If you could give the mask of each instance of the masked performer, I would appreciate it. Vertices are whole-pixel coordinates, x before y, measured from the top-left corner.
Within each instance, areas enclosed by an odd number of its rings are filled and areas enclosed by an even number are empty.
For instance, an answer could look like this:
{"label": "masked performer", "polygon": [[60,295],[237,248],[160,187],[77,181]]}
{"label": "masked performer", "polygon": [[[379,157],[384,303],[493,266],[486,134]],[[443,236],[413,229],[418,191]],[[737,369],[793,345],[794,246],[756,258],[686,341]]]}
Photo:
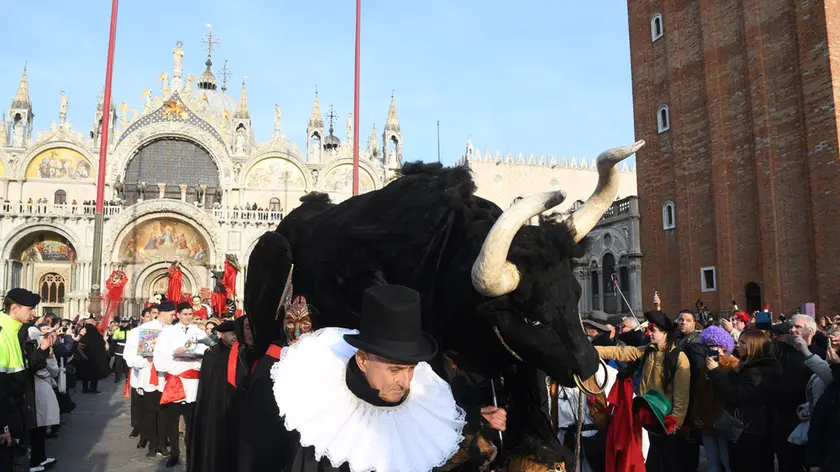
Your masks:
{"label": "masked performer", "polygon": [[421,301],[417,291],[398,285],[379,285],[367,289],[363,295],[359,331],[336,328],[326,328],[303,338],[289,348],[272,368],[273,390],[279,413],[293,440],[286,443],[281,471],[375,471],[425,472],[445,465],[460,449],[465,422],[463,410],[456,405],[449,385],[435,373],[427,362],[437,355],[438,345],[430,335],[421,332]]}

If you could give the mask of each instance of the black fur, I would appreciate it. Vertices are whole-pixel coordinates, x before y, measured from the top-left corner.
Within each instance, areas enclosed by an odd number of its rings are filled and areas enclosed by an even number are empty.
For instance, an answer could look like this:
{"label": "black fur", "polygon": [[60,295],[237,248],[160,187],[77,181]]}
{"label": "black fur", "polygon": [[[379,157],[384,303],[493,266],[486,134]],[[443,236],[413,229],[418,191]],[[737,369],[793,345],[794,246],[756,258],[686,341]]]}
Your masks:
{"label": "black fur", "polygon": [[[573,385],[568,369],[574,369],[585,378],[593,374],[597,366],[597,355],[581,329],[577,305],[581,289],[573,277],[571,258],[582,256],[585,247],[575,243],[566,224],[549,220],[540,226],[524,226],[515,237],[507,258],[520,269],[521,283],[515,292],[490,300],[473,289],[469,273],[487,234],[502,212],[498,206],[475,195],[476,187],[467,166],[452,167],[418,162],[403,165],[401,177],[379,190],[356,196],[337,205],[311,194],[278,225],[277,231],[289,240],[295,262],[294,288],[310,295],[309,302],[320,308],[321,316],[315,320],[316,328],[327,326],[358,328],[358,316],[363,290],[373,285],[387,283],[403,284],[419,291],[423,297],[423,328],[432,334],[460,369],[485,379],[505,377],[504,405],[509,411],[508,422],[511,432],[506,438],[506,447],[515,452],[529,451],[552,460],[565,456],[562,448],[544,421],[535,426],[534,419],[539,416],[540,405],[534,403],[535,393],[544,388],[527,371],[541,369],[563,384]],[[508,345],[534,367],[518,363],[497,338],[492,328],[497,325]],[[442,358],[432,364],[445,377]],[[473,387],[486,394],[489,380]],[[462,405],[469,411],[483,405]]]}
{"label": "black fur", "polygon": [[249,259],[247,278],[245,282],[244,297],[245,313],[248,319],[254,338],[254,351],[260,355],[266,351],[270,343],[281,335],[283,327],[282,315],[277,316],[280,300],[292,262],[292,253],[288,241],[281,235],[275,232],[266,232],[259,239]]}

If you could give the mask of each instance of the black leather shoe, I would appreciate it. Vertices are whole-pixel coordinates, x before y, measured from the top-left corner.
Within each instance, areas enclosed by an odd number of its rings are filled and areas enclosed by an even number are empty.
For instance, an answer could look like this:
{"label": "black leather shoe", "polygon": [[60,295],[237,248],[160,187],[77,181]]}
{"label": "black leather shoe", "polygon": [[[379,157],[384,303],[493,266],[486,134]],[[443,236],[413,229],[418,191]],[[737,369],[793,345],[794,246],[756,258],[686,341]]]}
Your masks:
{"label": "black leather shoe", "polygon": [[141,449],[147,447],[148,443],[149,442],[145,439],[140,439],[140,440],[137,445],[137,448]]}
{"label": "black leather shoe", "polygon": [[147,451],[146,456],[147,457],[155,457],[157,453],[155,450],[151,449]]}
{"label": "black leather shoe", "polygon": [[136,438],[140,435],[139,434],[136,429],[134,431],[133,429],[129,436],[129,438]]}
{"label": "black leather shoe", "polygon": [[171,455],[169,451],[168,450],[164,450],[162,451],[158,450],[156,454],[162,457],[168,457]]}
{"label": "black leather shoe", "polygon": [[174,467],[179,464],[179,459],[176,457],[171,457],[166,461],[165,466],[166,468],[170,468]]}

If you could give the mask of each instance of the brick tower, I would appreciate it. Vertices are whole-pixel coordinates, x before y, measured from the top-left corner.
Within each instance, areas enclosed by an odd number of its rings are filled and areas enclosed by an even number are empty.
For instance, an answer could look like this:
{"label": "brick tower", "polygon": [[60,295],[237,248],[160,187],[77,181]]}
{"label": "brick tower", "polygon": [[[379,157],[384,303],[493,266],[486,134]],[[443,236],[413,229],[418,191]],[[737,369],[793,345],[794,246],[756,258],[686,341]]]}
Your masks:
{"label": "brick tower", "polygon": [[715,0],[689,1],[632,0],[628,2],[636,136],[648,143],[637,155],[638,188],[642,215],[643,290],[646,309],[655,290],[659,291],[667,312],[690,306],[699,298],[714,310],[728,310],[734,297],[740,307],[755,311],[768,303],[774,313],[793,314],[803,302],[816,302],[818,315],[840,313],[840,167],[837,102],[840,92],[840,48],[840,3],[821,1],[766,0],[756,1]]}

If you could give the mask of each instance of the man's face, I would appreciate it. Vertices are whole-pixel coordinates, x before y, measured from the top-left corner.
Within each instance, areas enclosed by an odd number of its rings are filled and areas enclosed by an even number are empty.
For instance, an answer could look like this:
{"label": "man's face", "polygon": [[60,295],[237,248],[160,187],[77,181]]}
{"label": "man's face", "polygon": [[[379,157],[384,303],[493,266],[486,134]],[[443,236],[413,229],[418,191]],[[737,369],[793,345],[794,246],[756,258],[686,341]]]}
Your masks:
{"label": "man's face", "polygon": [[684,335],[688,335],[696,330],[696,322],[693,314],[684,312],[679,315],[677,320],[677,324],[680,332]]}
{"label": "man's face", "polygon": [[651,324],[650,327],[650,338],[652,343],[657,345],[666,343],[667,338],[667,333],[661,330],[659,326]]}
{"label": "man's face", "polygon": [[587,326],[586,329],[586,335],[591,339],[598,337],[601,333],[598,329],[591,327]]}
{"label": "man's face", "polygon": [[24,323],[29,323],[33,319],[35,312],[35,307],[28,307],[16,304],[13,303],[10,308],[9,316],[19,322]]}
{"label": "man's face", "polygon": [[807,327],[805,323],[802,319],[796,319],[791,321],[790,326],[790,334],[800,337],[808,343],[810,343],[812,334],[810,328]]}
{"label": "man's face", "polygon": [[144,323],[150,322],[153,318],[151,312],[146,312],[142,314],[141,315],[141,322]]}
{"label": "man's face", "polygon": [[746,323],[737,317],[733,317],[731,321],[733,327],[739,331],[744,331],[746,327]]}
{"label": "man's face", "polygon": [[179,312],[179,320],[182,325],[187,326],[192,323],[193,317],[193,308],[189,308],[183,310]]}
{"label": "man's face", "polygon": [[620,326],[620,333],[624,333],[632,331],[634,328],[634,322],[630,319],[629,318],[625,318]]}
{"label": "man's face", "polygon": [[159,310],[156,308],[152,308],[150,312],[151,319],[157,319],[157,318],[159,315]]}
{"label": "man's face", "polygon": [[165,325],[167,325],[171,324],[173,319],[174,319],[175,311],[169,311],[167,312],[159,312],[157,316],[158,321],[159,321]]}
{"label": "man's face", "polygon": [[356,356],[356,362],[363,373],[370,387],[379,391],[379,397],[386,402],[396,403],[402,400],[408,393],[416,365],[397,364],[392,361],[360,351]]}
{"label": "man's face", "polygon": [[223,332],[225,333],[220,333],[220,338],[221,342],[223,342],[225,346],[230,347],[237,341],[237,338],[235,332]]}

